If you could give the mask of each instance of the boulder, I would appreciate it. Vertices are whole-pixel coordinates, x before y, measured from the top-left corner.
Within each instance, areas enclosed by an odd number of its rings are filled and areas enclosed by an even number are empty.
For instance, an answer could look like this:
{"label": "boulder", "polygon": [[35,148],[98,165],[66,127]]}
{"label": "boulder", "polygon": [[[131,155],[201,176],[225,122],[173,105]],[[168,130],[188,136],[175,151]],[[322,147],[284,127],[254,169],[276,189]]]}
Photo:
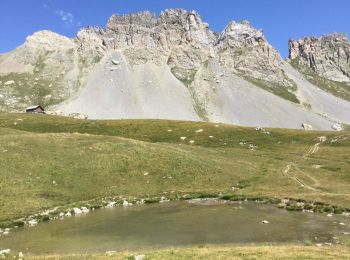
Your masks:
{"label": "boulder", "polygon": [[38,222],[39,221],[32,219],[27,222],[29,226],[34,226],[38,224]]}
{"label": "boulder", "polygon": [[91,211],[86,207],[82,207],[80,208],[82,213],[87,213]]}
{"label": "boulder", "polygon": [[337,123],[332,125],[332,129],[336,130],[337,131],[342,131],[343,130],[343,126],[342,128],[341,124]]}
{"label": "boulder", "polygon": [[79,208],[75,208],[77,207],[73,208],[73,210],[75,215],[78,215],[83,213],[81,209]]}
{"label": "boulder", "polygon": [[312,130],[313,130],[313,129],[312,125],[306,123],[302,123],[302,125],[303,129],[307,131]]}
{"label": "boulder", "polygon": [[15,81],[11,80],[9,81],[7,81],[3,84],[6,86],[7,86],[15,84]]}

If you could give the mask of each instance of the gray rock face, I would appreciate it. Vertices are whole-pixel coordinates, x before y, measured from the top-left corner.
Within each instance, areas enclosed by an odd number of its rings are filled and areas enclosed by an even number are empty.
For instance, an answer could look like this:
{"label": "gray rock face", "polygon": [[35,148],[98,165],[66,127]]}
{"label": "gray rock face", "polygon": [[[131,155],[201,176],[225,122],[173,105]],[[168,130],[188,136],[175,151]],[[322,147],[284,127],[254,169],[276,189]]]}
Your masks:
{"label": "gray rock face", "polygon": [[271,82],[281,86],[292,86],[293,82],[284,74],[280,67],[282,60],[279,54],[266,40],[262,31],[252,27],[249,22],[243,21],[240,23],[231,22],[219,36],[216,42],[216,47],[219,57],[221,63],[226,67],[237,73]]}
{"label": "gray rock face", "polygon": [[269,45],[261,31],[254,28],[246,21],[239,23],[231,22],[220,35],[216,34],[209,29],[209,25],[203,22],[200,16],[194,11],[189,12],[181,9],[169,9],[162,12],[159,17],[149,12],[144,12],[120,16],[114,14],[109,20],[105,30],[98,28],[90,28],[84,29],[78,33],[77,39],[83,49],[94,49],[96,54],[100,55],[109,50],[123,50],[124,54],[128,57],[132,64],[143,64],[149,61],[159,65],[166,61],[173,73],[178,79],[188,81],[193,80],[193,76],[201,65],[213,57],[218,57],[223,64],[234,72],[275,83],[282,86],[291,86],[291,82],[283,73],[279,66],[281,59],[280,55]]}
{"label": "gray rock face", "polygon": [[[40,31],[28,37],[24,44],[11,52],[7,53],[3,55],[0,63],[0,81],[15,81],[14,85],[0,87],[0,94],[3,96],[0,99],[0,109],[9,109],[13,111],[23,111],[25,108],[34,104],[40,104],[46,107],[64,101],[77,91],[82,84],[85,67],[90,67],[92,56],[87,54],[83,59],[83,53],[79,51],[79,47],[74,40],[68,38],[49,31]],[[83,60],[85,60],[85,65],[82,64]]]}
{"label": "gray rock face", "polygon": [[320,76],[330,80],[341,82],[350,82],[350,44],[346,35],[339,33],[335,33],[333,34],[325,35],[319,38],[311,37],[306,37],[297,41],[291,39],[289,42],[289,57],[291,60],[298,58],[299,64],[310,68]]}
{"label": "gray rock face", "polygon": [[184,80],[191,76],[192,70],[196,70],[204,61],[208,59],[213,48],[212,44],[215,40],[215,35],[209,29],[207,24],[203,23],[199,15],[195,12],[190,12],[180,9],[173,9],[163,11],[158,18],[149,12],[144,12],[122,16],[113,15],[108,22],[101,41],[109,50],[123,50],[125,55],[128,57],[132,64],[143,64],[150,61],[156,64],[160,65],[166,62],[172,68],[174,73],[179,79]]}

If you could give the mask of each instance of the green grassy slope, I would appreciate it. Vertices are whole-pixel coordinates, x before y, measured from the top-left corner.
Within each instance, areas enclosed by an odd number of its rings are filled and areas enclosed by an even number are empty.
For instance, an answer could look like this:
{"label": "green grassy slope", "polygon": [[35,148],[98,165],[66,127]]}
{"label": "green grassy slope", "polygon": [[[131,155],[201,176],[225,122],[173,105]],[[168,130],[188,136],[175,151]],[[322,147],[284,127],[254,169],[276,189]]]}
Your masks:
{"label": "green grassy slope", "polygon": [[[36,213],[40,210],[97,198],[113,196],[131,196],[142,197],[194,193],[232,193],[257,196],[280,197],[289,197],[320,201],[344,207],[348,207],[350,200],[350,132],[335,133],[331,132],[306,132],[295,130],[269,129],[269,134],[250,128],[238,127],[219,124],[153,120],[92,121],[42,115],[18,114],[3,114],[0,117],[0,222]],[[328,140],[322,143],[317,139],[321,136],[326,136]],[[291,168],[285,173],[288,164]]]}
{"label": "green grassy slope", "polygon": [[295,94],[297,88],[294,83],[294,85],[290,87],[287,87],[273,83],[264,80],[242,75],[242,79],[243,78],[253,84],[265,90],[270,92],[275,95],[295,103],[299,104],[300,102]]}
{"label": "green grassy slope", "polygon": [[337,97],[341,98],[347,101],[350,101],[350,84],[348,84],[344,82],[339,82],[330,80],[323,77],[319,76],[316,72],[309,68],[300,64],[299,63],[299,58],[296,58],[292,60],[291,59],[290,63],[294,68],[298,70],[303,74],[304,74],[307,80],[321,89],[332,94]]}

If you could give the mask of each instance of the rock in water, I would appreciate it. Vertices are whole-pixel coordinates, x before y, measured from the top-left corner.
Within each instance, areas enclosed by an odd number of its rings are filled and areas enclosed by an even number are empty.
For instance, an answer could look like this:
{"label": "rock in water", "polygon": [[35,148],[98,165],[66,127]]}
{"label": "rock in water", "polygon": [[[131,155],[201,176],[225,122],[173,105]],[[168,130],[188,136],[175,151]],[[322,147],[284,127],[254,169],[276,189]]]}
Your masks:
{"label": "rock in water", "polygon": [[32,219],[33,220],[29,220],[28,223],[29,226],[34,226],[38,224],[38,222],[36,220]]}
{"label": "rock in water", "polygon": [[82,214],[83,213],[81,209],[79,208],[73,208],[74,214],[77,215]]}

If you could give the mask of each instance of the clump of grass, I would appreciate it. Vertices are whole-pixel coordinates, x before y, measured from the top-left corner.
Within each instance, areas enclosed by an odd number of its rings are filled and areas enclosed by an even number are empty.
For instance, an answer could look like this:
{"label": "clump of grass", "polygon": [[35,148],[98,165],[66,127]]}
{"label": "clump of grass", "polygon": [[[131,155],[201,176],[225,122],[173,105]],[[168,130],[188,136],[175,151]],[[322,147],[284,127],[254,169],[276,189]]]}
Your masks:
{"label": "clump of grass", "polygon": [[147,204],[151,204],[160,202],[160,198],[156,197],[154,198],[148,198],[144,200],[144,203]]}
{"label": "clump of grass", "polygon": [[289,203],[291,204],[287,204],[286,209],[290,211],[301,211],[303,210],[303,206],[299,205],[295,203]]}

